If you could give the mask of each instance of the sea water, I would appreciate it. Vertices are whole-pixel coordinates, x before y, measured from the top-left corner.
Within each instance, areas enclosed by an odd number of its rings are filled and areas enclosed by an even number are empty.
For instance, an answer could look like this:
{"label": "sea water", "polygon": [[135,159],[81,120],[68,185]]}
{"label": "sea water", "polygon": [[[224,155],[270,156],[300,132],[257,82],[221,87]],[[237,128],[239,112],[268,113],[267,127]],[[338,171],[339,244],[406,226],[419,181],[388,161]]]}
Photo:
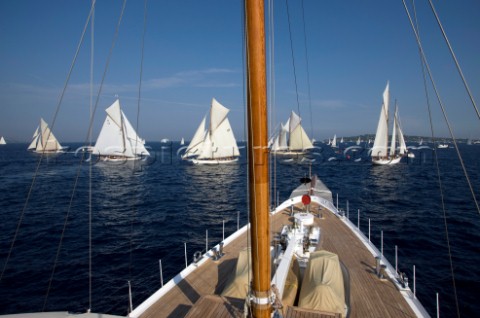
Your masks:
{"label": "sea water", "polygon": [[[195,166],[180,160],[179,143],[150,143],[151,158],[138,167],[122,163],[108,164],[94,161],[86,162],[79,144],[72,144],[70,153],[42,158],[26,151],[27,144],[12,144],[0,147],[0,266],[4,270],[0,285],[0,314],[46,311],[60,311],[84,312],[90,308],[95,312],[126,315],[128,311],[128,281],[131,285],[134,308],[160,287],[160,260],[165,283],[185,267],[185,243],[188,263],[192,261],[194,252],[205,252],[207,234],[209,249],[248,221],[246,149],[242,148],[239,163],[229,165]],[[368,157],[368,150],[361,147],[345,148],[335,151],[321,143],[308,158],[287,159],[278,156],[270,167],[272,182],[271,192],[281,203],[300,182],[300,178],[310,173],[317,174],[332,191],[335,205],[338,196],[339,208],[346,210],[355,225],[360,210],[360,229],[368,236],[369,221],[372,242],[380,248],[382,231],[384,253],[394,266],[397,245],[399,270],[406,273],[413,289],[413,265],[415,268],[417,297],[433,317],[436,311],[436,293],[439,293],[441,317],[456,316],[455,304],[446,226],[460,311],[462,317],[474,317],[480,310],[480,273],[479,266],[480,218],[454,149],[412,149],[416,157],[391,166],[372,166]],[[479,146],[461,144],[460,149],[477,198],[480,186]],[[439,180],[434,159],[435,153],[440,158],[439,168],[443,191],[439,192]],[[91,275],[89,270],[91,232]],[[91,302],[89,294],[91,280]]]}

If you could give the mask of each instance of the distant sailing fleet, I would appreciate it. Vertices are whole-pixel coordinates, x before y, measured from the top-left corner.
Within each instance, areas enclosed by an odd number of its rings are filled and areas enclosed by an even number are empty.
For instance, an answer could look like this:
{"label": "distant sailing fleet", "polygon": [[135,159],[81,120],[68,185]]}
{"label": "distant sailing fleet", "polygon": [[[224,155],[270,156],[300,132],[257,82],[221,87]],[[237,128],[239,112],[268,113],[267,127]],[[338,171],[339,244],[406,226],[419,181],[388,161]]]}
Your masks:
{"label": "distant sailing fleet", "polygon": [[[202,120],[181,158],[194,164],[220,164],[237,162],[240,155],[238,145],[228,118],[229,109],[213,98],[211,104],[209,115],[208,128],[207,125],[207,114]],[[106,109],[107,116],[94,146],[89,148],[88,151],[99,156],[102,161],[137,160],[151,155],[145,147],[145,140],[139,137],[121,108],[118,98],[111,106]],[[399,163],[402,158],[406,156],[413,158],[414,154],[408,152],[396,104],[393,116],[392,132],[389,140],[389,84],[388,82],[384,92],[377,129],[371,153],[372,163],[376,165],[389,165]],[[307,154],[309,150],[314,148],[314,140],[310,139],[301,124],[301,118],[293,110],[285,124],[281,123],[274,132],[268,143],[272,154],[280,156],[301,156]],[[32,140],[27,149],[32,152],[48,154],[66,152],[68,148],[61,145],[45,121],[41,118],[40,123],[33,135]],[[333,148],[338,147],[336,135],[327,143]],[[5,138],[0,136],[0,145],[6,145]],[[448,148],[448,144],[440,143],[437,148]],[[360,136],[357,141],[358,146],[361,141]],[[184,144],[183,137],[180,144]],[[340,143],[344,143],[342,138]]]}

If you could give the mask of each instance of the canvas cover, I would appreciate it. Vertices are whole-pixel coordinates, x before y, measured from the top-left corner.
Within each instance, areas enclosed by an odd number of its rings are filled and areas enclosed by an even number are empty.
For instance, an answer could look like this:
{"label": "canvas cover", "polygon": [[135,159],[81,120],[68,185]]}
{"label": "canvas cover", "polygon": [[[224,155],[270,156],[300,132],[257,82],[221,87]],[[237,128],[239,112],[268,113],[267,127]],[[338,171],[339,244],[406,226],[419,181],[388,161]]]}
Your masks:
{"label": "canvas cover", "polygon": [[240,251],[237,262],[235,273],[226,285],[221,295],[221,296],[228,297],[244,299],[246,298],[248,291],[251,277],[252,277],[251,267],[251,262],[250,249],[245,249]]}
{"label": "canvas cover", "polygon": [[346,314],[345,295],[343,277],[338,255],[327,251],[323,250],[312,253],[303,278],[298,306],[302,308],[337,313]]}
{"label": "canvas cover", "polygon": [[300,267],[298,261],[295,256],[293,256],[291,265],[285,282],[284,289],[282,297],[282,303],[284,310],[289,306],[293,306],[296,298],[297,292],[300,287]]}

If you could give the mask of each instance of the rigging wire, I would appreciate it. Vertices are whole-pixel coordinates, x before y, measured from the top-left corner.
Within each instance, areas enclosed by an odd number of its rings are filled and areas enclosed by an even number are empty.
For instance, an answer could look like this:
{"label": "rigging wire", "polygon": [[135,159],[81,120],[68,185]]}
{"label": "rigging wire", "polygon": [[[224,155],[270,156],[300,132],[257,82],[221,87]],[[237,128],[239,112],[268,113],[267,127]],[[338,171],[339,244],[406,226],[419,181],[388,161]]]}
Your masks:
{"label": "rigging wire", "polygon": [[[290,42],[290,47],[292,59],[294,77],[295,89],[298,115],[301,119],[300,106],[299,97],[297,80],[295,59],[293,48],[293,42],[291,26],[290,12],[288,4],[288,0],[285,0],[288,21],[288,25]],[[303,149],[303,138],[301,138],[302,146]]]}
{"label": "rigging wire", "polygon": [[[428,66],[421,44],[419,29],[419,22],[418,24],[416,9],[414,0],[412,0],[415,22],[414,24],[405,2],[406,1],[402,0],[407,14],[416,37],[419,51],[419,55],[422,68],[422,73],[429,118],[432,139],[434,143],[434,147],[436,147],[436,142],[431,110],[430,101],[427,86],[427,82],[425,68],[427,71],[438,98],[440,100],[437,90],[436,90],[432,75]],[[459,305],[458,300],[453,263],[449,235],[445,204],[443,188],[437,151],[434,150],[434,154],[436,167],[437,179],[439,187],[444,224],[448,255],[454,295],[455,305],[456,305],[457,317],[460,317]],[[458,153],[458,148],[455,142],[455,146]],[[463,168],[463,163],[461,157],[460,158]],[[441,106],[443,112],[443,107],[440,101]],[[446,117],[445,111],[444,116]]]}
{"label": "rigging wire", "polygon": [[[45,155],[45,148],[44,148],[38,161],[35,170],[28,192],[26,200],[19,218],[15,232],[5,261],[4,266],[0,275],[0,281],[2,280],[9,262],[22,222],[30,199],[32,194],[33,188],[36,182],[36,179],[38,175],[40,166]],[[50,131],[47,137],[47,141],[50,136],[52,131],[64,97],[66,90],[68,84],[81,47],[83,42],[88,25],[93,12],[93,8],[95,4],[95,0],[93,0],[94,2],[92,5],[83,30],[69,70],[61,95],[54,114]]]}
{"label": "rigging wire", "polygon": [[[249,133],[248,116],[247,94],[248,78],[248,72],[242,72],[243,78],[243,90],[244,120],[244,138],[247,142],[246,153],[247,168],[250,163],[249,160],[249,153],[250,151],[248,145],[249,140],[248,137]],[[242,47],[242,58],[243,70],[246,70],[248,63],[247,59],[248,57],[246,44],[247,40],[246,11],[246,1],[244,1],[244,4],[241,9],[241,21]],[[250,191],[249,174],[247,170],[246,186],[247,192],[246,201],[247,221],[247,225],[250,221]],[[249,269],[247,274],[249,283],[251,281],[251,277],[250,273],[252,272],[251,265],[252,262],[250,253],[247,252],[247,265]],[[247,226],[247,249],[251,244],[250,236],[251,234],[251,226]],[[248,284],[248,294],[252,294],[252,288],[251,284]]]}
{"label": "rigging wire", "polygon": [[[273,141],[276,128],[274,129],[273,127],[276,122],[275,101],[275,72],[274,55],[275,51],[274,34],[274,4],[273,0],[269,0],[268,5],[268,26],[269,24],[268,32],[269,54],[269,68],[268,72],[269,82],[269,107],[270,131],[270,136],[272,136],[272,141]],[[278,199],[277,196],[277,181],[276,177],[277,161],[276,152],[275,150],[270,158],[273,164],[270,168],[272,176],[271,179],[273,181],[272,190],[273,194],[270,195],[272,199],[272,206],[275,206]]]}
{"label": "rigging wire", "polygon": [[[141,44],[141,51],[140,72],[139,77],[138,98],[137,109],[136,128],[137,136],[135,139],[135,146],[134,148],[136,152],[138,146],[139,138],[138,136],[139,132],[139,122],[140,112],[141,96],[142,82],[143,74],[144,54],[145,38],[147,23],[147,4],[148,0],[144,0],[144,11],[143,30]],[[133,254],[133,247],[134,227],[137,214],[136,204],[133,204],[133,213],[130,226],[130,239],[129,246],[130,244],[129,259],[129,281],[132,281]],[[135,174],[136,171],[135,166],[131,174]],[[133,155],[136,156],[136,153]]]}
{"label": "rigging wire", "polygon": [[425,66],[434,90],[447,126],[451,137],[455,147],[455,149],[465,176],[477,210],[480,215],[480,207],[476,198],[475,193],[466,169],[463,159],[459,150],[457,141],[453,133],[452,127],[448,118],[443,102],[440,97],[438,90],[428,63],[420,41],[419,37],[417,33],[410,14],[404,0],[402,0],[409,19],[418,44],[422,59]]}
{"label": "rigging wire", "polygon": [[298,115],[301,116],[300,111],[300,107],[298,89],[297,79],[296,72],[296,67],[294,54],[293,49],[293,41],[292,36],[291,25],[290,12],[288,4],[288,0],[285,0],[286,5],[289,31],[290,47],[291,54],[292,58],[293,69],[294,75],[294,79],[296,95],[297,107]]}
{"label": "rigging wire", "polygon": [[450,43],[447,36],[442,24],[431,0],[429,0],[429,3],[433,13],[434,13],[437,22],[440,28],[447,45],[454,61],[458,72],[466,89],[473,106],[478,118],[480,119],[480,113],[478,109],[475,101],[461,68],[456,56]]}
{"label": "rigging wire", "polygon": [[[269,104],[270,112],[268,112],[272,115],[275,108],[274,99],[275,94],[274,75],[274,11],[274,0],[269,0],[268,5],[268,24],[269,26],[268,31],[269,53],[270,56],[269,63],[270,66],[268,71],[270,91],[270,100]],[[271,157],[273,163],[272,167],[268,167],[274,172],[272,177],[273,181],[273,195],[271,192],[270,196],[272,199],[272,207],[276,206],[276,168],[277,168],[276,163],[276,153],[275,151]],[[273,233],[273,225],[270,221],[270,230],[269,228],[270,233]],[[273,131],[271,131],[271,136],[273,136]],[[272,123],[272,121],[269,122]]]}
{"label": "rigging wire", "polygon": [[[73,199],[76,191],[77,186],[81,171],[82,164],[85,158],[85,152],[82,152],[82,155],[77,171],[74,184],[67,211],[59,244],[57,250],[57,252],[52,270],[51,276],[49,280],[49,284],[46,293],[43,308],[45,310],[48,298],[59,257],[69,217],[73,203]],[[119,18],[115,31],[114,35],[107,59],[103,75],[101,80],[99,90],[96,99],[95,105],[93,111],[92,117],[87,131],[86,143],[89,139],[89,135],[93,125],[93,121],[96,110],[98,107],[99,100],[103,87],[103,86],[109,66],[111,58],[118,36],[119,30],[123,16],[126,4],[126,0],[124,0],[122,4],[121,12]],[[82,42],[84,36],[85,30],[82,36]],[[90,12],[89,19],[90,19],[91,14]],[[85,27],[87,27],[88,21]]]}
{"label": "rigging wire", "polygon": [[[88,197],[89,219],[89,253],[89,291],[88,290],[89,297],[89,306],[87,312],[91,312],[92,306],[92,248],[93,250],[92,241],[92,176],[92,161],[91,154],[90,152],[89,169],[89,181],[88,185],[89,191]],[[93,81],[94,59],[94,23],[95,11],[94,4],[96,0],[92,0],[92,4],[93,10],[91,20],[91,46],[90,75],[90,106],[89,121],[91,121],[93,116],[93,100],[94,96],[93,91]],[[88,133],[89,137],[89,147],[93,146],[92,145],[92,128],[91,126]]]}
{"label": "rigging wire", "polygon": [[306,61],[307,83],[308,99],[310,118],[311,138],[313,138],[313,117],[311,99],[311,89],[310,82],[309,63],[308,54],[307,43],[306,26],[305,17],[304,0],[301,1],[302,8],[302,12],[303,32],[304,36],[305,56]]}

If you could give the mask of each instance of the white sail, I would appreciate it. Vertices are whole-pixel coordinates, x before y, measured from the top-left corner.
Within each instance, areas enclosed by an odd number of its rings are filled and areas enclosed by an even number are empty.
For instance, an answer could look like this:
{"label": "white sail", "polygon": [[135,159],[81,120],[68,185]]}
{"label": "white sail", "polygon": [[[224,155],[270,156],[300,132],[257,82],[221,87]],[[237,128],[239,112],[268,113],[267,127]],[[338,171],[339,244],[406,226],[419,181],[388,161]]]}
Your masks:
{"label": "white sail", "polygon": [[394,119],[394,124],[392,130],[391,141],[389,154],[392,158],[395,154],[396,148],[396,141],[397,127],[396,116]]}
{"label": "white sail", "polygon": [[217,130],[217,129],[223,122],[226,119],[229,112],[229,109],[220,104],[215,98],[212,98],[210,113],[210,132],[213,132]]}
{"label": "white sail", "polygon": [[6,142],[3,136],[0,138],[0,145],[6,145]]}
{"label": "white sail", "polygon": [[198,156],[203,145],[206,133],[205,127],[206,119],[206,115],[201,122],[194,135],[183,157],[183,158],[187,158],[191,157]]}
{"label": "white sail", "polygon": [[356,145],[360,145],[361,141],[361,139],[359,136],[356,143]]}
{"label": "white sail", "polygon": [[387,85],[383,94],[383,102],[378,123],[374,144],[372,148],[372,156],[377,157],[386,157],[388,148],[388,118],[389,96],[389,84],[387,81]]}
{"label": "white sail", "polygon": [[228,118],[225,118],[223,121],[211,135],[212,147],[216,148],[211,150],[213,150],[213,159],[219,159],[229,157],[239,157],[239,152],[235,138],[230,124]]}
{"label": "white sail", "polygon": [[[210,112],[210,127],[208,131],[204,136],[203,142],[198,145],[199,153],[197,159],[210,160],[219,160],[238,157],[240,155],[235,137],[227,116],[229,109],[220,104],[214,97],[213,97]],[[197,130],[196,134],[202,131],[202,123],[204,128],[204,120],[201,124]]]}
{"label": "white sail", "polygon": [[398,136],[399,146],[399,153],[400,155],[404,155],[407,151],[407,149],[404,137],[403,132],[401,128],[399,116],[397,111],[396,111],[394,119],[394,124],[396,127]]}
{"label": "white sail", "polygon": [[288,147],[287,139],[288,127],[288,121],[286,125],[282,125],[281,123],[281,130],[278,137],[278,145],[279,149],[277,150],[286,150]]}
{"label": "white sail", "polygon": [[277,152],[288,151],[288,139],[289,125],[290,119],[289,121],[288,119],[287,124],[280,123],[280,126],[275,134],[271,139],[269,142],[269,146],[273,152]]}
{"label": "white sail", "polygon": [[301,125],[301,118],[296,114],[292,110],[289,122],[290,123],[289,128],[290,135],[289,144],[289,150],[294,151],[301,151],[313,148],[313,145],[305,131]]}
{"label": "white sail", "polygon": [[207,133],[201,147],[198,159],[213,159],[213,150],[212,143],[210,135],[211,134],[207,132]]}
{"label": "white sail", "polygon": [[134,158],[143,155],[148,156],[149,154],[144,145],[145,141],[139,137],[134,129],[121,109],[119,100],[117,99],[110,107],[106,109],[107,115],[94,147],[94,152],[102,156],[110,156],[117,157]]}
{"label": "white sail", "polygon": [[180,145],[184,145],[185,143],[185,141],[183,137],[182,138],[180,142]]}
{"label": "white sail", "polygon": [[39,134],[39,127],[37,127],[32,137],[32,140],[30,144],[27,149],[28,150],[34,150],[36,149],[37,141],[38,143],[38,138],[37,138]]}
{"label": "white sail", "polygon": [[290,150],[294,151],[297,150],[304,150],[313,148],[313,145],[310,140],[305,131],[301,125],[298,125],[296,129],[290,134]]}
{"label": "white sail", "polygon": [[336,138],[336,134],[335,134],[331,143],[331,147],[336,148],[337,146]]}
{"label": "white sail", "polygon": [[39,153],[44,152],[57,152],[62,150],[62,147],[48,126],[48,124],[41,117],[39,128],[38,126],[33,135],[32,141],[27,149],[32,150]]}

